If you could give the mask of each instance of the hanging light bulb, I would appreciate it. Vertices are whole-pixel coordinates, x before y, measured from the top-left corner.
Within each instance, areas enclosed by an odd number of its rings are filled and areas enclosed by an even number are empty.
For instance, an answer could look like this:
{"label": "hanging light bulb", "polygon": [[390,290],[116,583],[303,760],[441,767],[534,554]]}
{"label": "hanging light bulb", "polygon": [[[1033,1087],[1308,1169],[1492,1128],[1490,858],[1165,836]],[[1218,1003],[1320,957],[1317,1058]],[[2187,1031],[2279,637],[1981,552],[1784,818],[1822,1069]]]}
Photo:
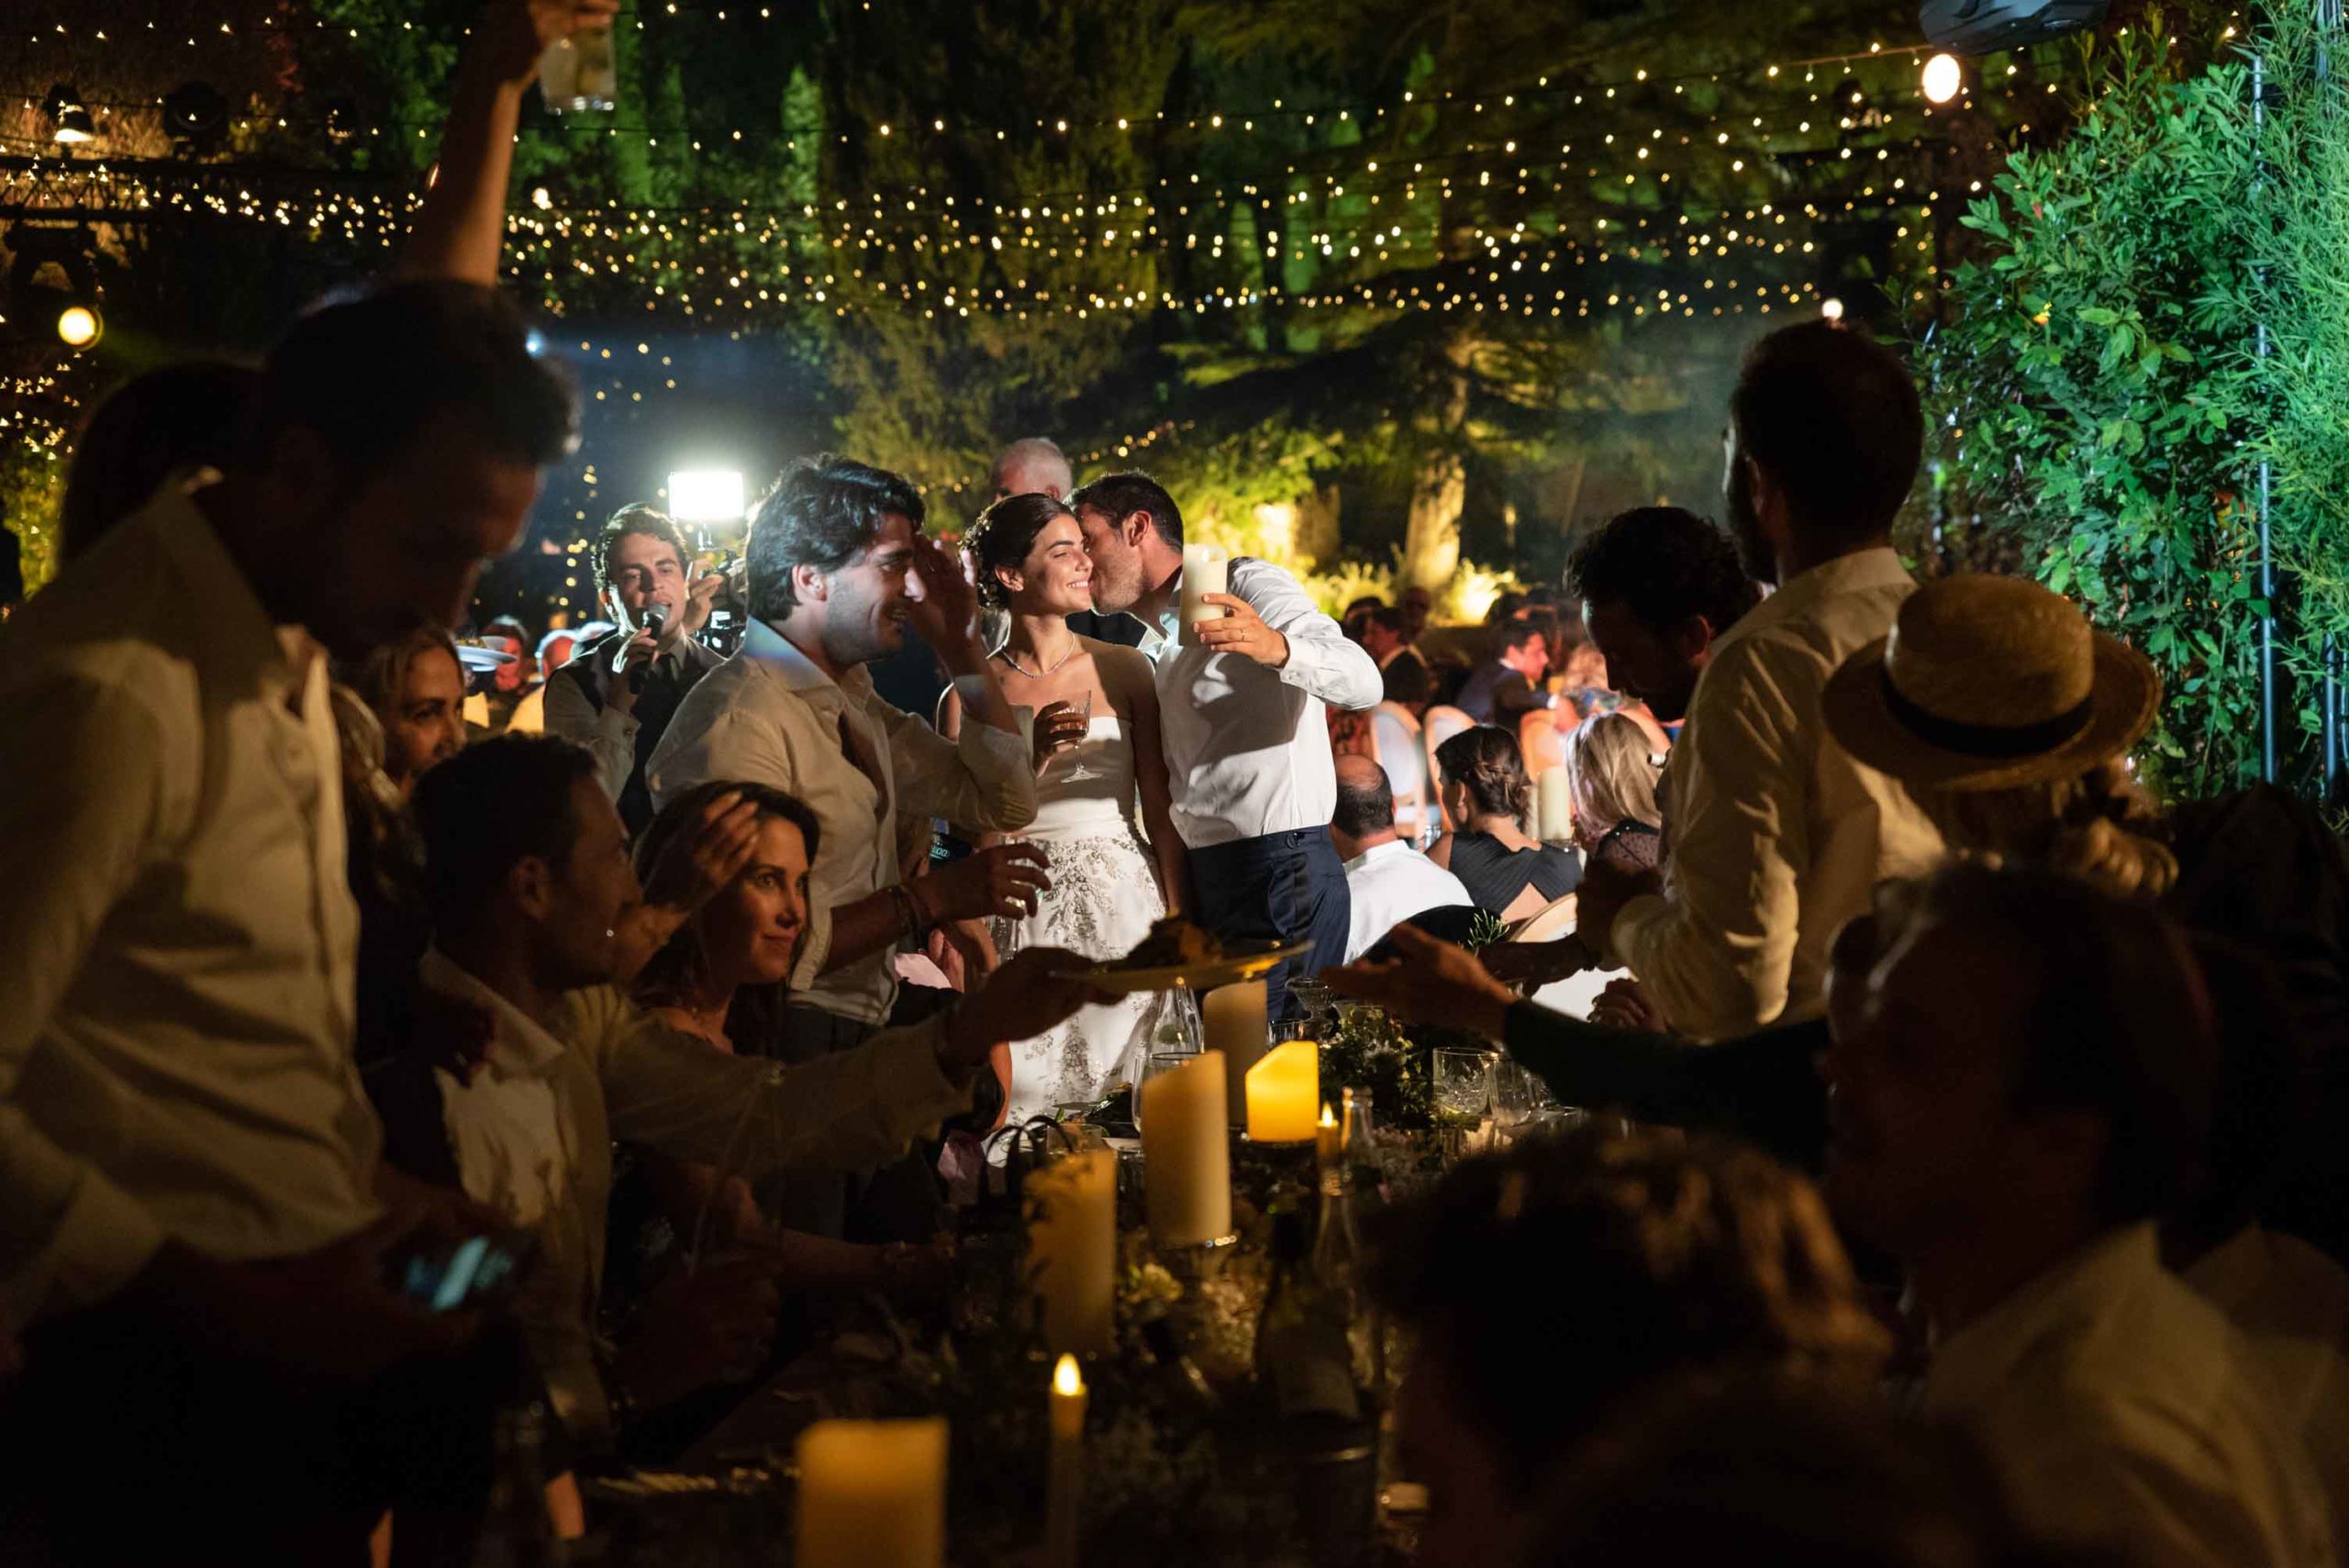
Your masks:
{"label": "hanging light bulb", "polygon": [[1945,105],[1956,98],[1964,85],[1964,72],[1962,62],[1954,54],[1944,52],[1933,55],[1926,63],[1922,72],[1922,91],[1927,100],[1936,105]]}
{"label": "hanging light bulb", "polygon": [[1831,323],[1842,322],[1845,314],[1845,305],[1839,297],[1829,297],[1822,302],[1820,308],[1821,317]]}
{"label": "hanging light bulb", "polygon": [[76,304],[62,310],[56,319],[55,328],[59,339],[70,348],[78,349],[86,348],[96,341],[104,330],[103,319],[95,308],[87,305]]}
{"label": "hanging light bulb", "polygon": [[58,145],[78,145],[95,139],[96,133],[93,117],[74,87],[59,83],[51,88],[43,104],[44,114],[52,127],[51,139]]}

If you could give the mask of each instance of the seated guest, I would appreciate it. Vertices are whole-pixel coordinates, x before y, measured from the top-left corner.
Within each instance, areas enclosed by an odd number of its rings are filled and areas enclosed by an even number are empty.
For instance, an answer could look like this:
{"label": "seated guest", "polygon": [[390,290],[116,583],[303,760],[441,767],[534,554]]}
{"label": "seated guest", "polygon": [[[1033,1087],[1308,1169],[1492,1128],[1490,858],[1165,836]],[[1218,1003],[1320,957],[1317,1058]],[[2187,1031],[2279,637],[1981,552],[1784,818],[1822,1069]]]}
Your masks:
{"label": "seated guest", "polygon": [[1561,1476],[1520,1568],[1622,1568],[1626,1563],[1735,1564],[1742,1568],[2089,1568],[2105,1561],[2043,1551],[2013,1523],[1987,1470],[1961,1438],[1915,1420],[1898,1418],[1877,1400],[1848,1398],[1790,1378],[1692,1379],[1600,1431]]}
{"label": "seated guest", "polygon": [[498,617],[483,628],[475,639],[480,647],[504,657],[481,683],[468,705],[467,720],[490,733],[504,733],[535,677],[536,668],[531,651],[535,643],[527,628],[514,617]]}
{"label": "seated guest", "polygon": [[1452,702],[1481,724],[1500,726],[1513,731],[1526,714],[1549,707],[1552,700],[1544,686],[1548,676],[1549,650],[1542,621],[1521,617],[1503,624],[1497,631],[1497,650],[1494,658],[1473,672]]}
{"label": "seated guest", "polygon": [[2349,1258],[2349,1226],[2336,1195],[2349,1179],[2349,1142],[2337,1136],[2349,1103],[2349,850],[2315,810],[2283,789],[2266,784],[2162,808],[2134,783],[2125,760],[2154,722],[2159,684],[2148,661],[2116,639],[2096,631],[2070,601],[2023,580],[1963,574],[1927,584],[1900,612],[1896,636],[1855,651],[1830,685],[1822,711],[1838,741],[1862,762],[1903,783],[1954,850],[2062,869],[2121,895],[2152,898],[2189,929],[2253,943],[2276,971],[2287,1016],[2309,1052],[2295,1097],[2304,1108],[2268,1213],[2340,1259]]}
{"label": "seated guest", "polygon": [[349,674],[350,684],[380,725],[383,773],[404,802],[422,772],[452,755],[464,745],[465,680],[455,642],[447,632],[429,626],[416,628],[371,651]]}
{"label": "seated guest", "polygon": [[1403,633],[1405,644],[1416,651],[1427,629],[1432,611],[1432,595],[1430,590],[1422,586],[1414,585],[1404,590],[1397,600],[1397,608],[1403,618]]}
{"label": "seated guest", "polygon": [[1357,756],[1342,756],[1336,760],[1338,799],[1330,834],[1345,865],[1352,910],[1350,934],[1342,962],[1351,963],[1386,936],[1395,926],[1431,908],[1470,906],[1474,903],[1459,878],[1433,862],[1397,835],[1394,796],[1387,774],[1375,761]]}
{"label": "seated guest", "polygon": [[650,506],[629,505],[608,518],[597,539],[594,556],[600,608],[612,618],[600,636],[577,642],[570,660],[550,676],[544,709],[546,730],[587,746],[598,757],[599,777],[632,833],[642,831],[654,814],[644,770],[688,691],[723,659],[698,639],[723,579],[715,573],[692,580],[690,553],[674,521]]}
{"label": "seated guest", "polygon": [[[1731,517],[1749,573],[1780,584],[1780,591],[1716,639],[1693,694],[1687,730],[1673,751],[1664,830],[1671,878],[1600,869],[1580,889],[1578,933],[1591,951],[1620,960],[1669,1025],[1700,1041],[1737,1037],[1779,1022],[1801,1022],[1820,1013],[1829,948],[1843,922],[1864,910],[1877,881],[1928,870],[1941,856],[1940,838],[1900,785],[1847,754],[1820,721],[1822,690],[1842,660],[1884,634],[1913,585],[1888,535],[1919,471],[1923,426],[1914,383],[1897,356],[1868,336],[1820,322],[1782,329],[1753,348],[1731,399]],[[1603,617],[1591,622],[1606,648]]]}
{"label": "seated guest", "polygon": [[[1642,1131],[1616,1135],[1589,1126],[1560,1138],[1534,1138],[1464,1163],[1390,1220],[1391,1231],[1372,1248],[1373,1292],[1414,1338],[1415,1351],[1396,1407],[1402,1464],[1428,1486],[1430,1509],[1418,1558],[1423,1568],[1514,1563],[1529,1526],[1555,1485],[1561,1462],[1643,1396],[1686,1375],[1780,1373],[1821,1394],[1863,1392],[1881,1366],[1886,1339],[1865,1309],[1815,1189],[1764,1155],[1736,1145]],[[1573,1259],[1572,1285],[1556,1280],[1559,1260]]]}
{"label": "seated guest", "polygon": [[1662,817],[1657,797],[1658,768],[1648,736],[1634,720],[1622,714],[1603,714],[1578,726],[1567,739],[1567,763],[1571,770],[1575,841],[1591,863],[1608,863],[1640,872],[1656,866],[1660,855]]}
{"label": "seated guest", "polygon": [[1435,751],[1443,807],[1456,828],[1435,845],[1430,858],[1460,879],[1477,906],[1508,921],[1525,919],[1575,890],[1583,873],[1580,858],[1571,850],[1542,846],[1524,830],[1531,792],[1516,740],[1503,729],[1480,726],[1444,741]]}
{"label": "seated guest", "polygon": [[1849,1031],[1839,1025],[1823,1069],[1836,1105],[1826,1184],[1841,1219],[1900,1261],[1933,1341],[1924,1408],[1976,1430],[2026,1519],[2051,1532],[2165,1562],[2301,1565],[2335,1562],[2328,1506],[2301,1448],[2222,1313],[2162,1268],[2154,1219],[2176,1208],[2206,1155],[2221,1050],[2210,999],[2179,931],[2144,905],[2121,903],[2054,873],[1963,866],[1939,873],[1894,912]]}
{"label": "seated guest", "polygon": [[[532,1230],[540,1273],[522,1292],[522,1322],[559,1417],[591,1438],[607,1435],[614,1414],[589,1316],[602,1270],[615,1140],[750,1177],[784,1169],[829,1173],[884,1162],[936,1121],[968,1107],[973,1075],[986,1066],[994,1040],[1041,1033],[1092,996],[1061,976],[1082,962],[1041,948],[1022,955],[951,1014],[796,1068],[729,1055],[638,1010],[615,983],[631,978],[618,932],[641,898],[622,826],[586,750],[551,737],[502,737],[469,750],[427,776],[416,800],[436,943],[420,971],[428,988],[480,1008],[495,1020],[486,1072],[471,1085],[442,1082],[449,1138],[465,1190]],[[758,851],[755,804],[718,794],[678,858],[686,894],[666,900],[673,933]],[[785,910],[801,897],[802,874],[785,865],[778,893]],[[799,926],[780,915],[769,935],[785,947],[797,942]],[[657,1362],[675,1346],[646,1346]]]}
{"label": "seated guest", "polygon": [[[1375,604],[1362,618],[1359,640],[1376,662],[1386,683],[1386,700],[1427,702],[1429,670],[1425,658],[1406,639],[1404,614],[1398,609]],[[1397,695],[1397,681],[1407,683],[1403,695]]]}

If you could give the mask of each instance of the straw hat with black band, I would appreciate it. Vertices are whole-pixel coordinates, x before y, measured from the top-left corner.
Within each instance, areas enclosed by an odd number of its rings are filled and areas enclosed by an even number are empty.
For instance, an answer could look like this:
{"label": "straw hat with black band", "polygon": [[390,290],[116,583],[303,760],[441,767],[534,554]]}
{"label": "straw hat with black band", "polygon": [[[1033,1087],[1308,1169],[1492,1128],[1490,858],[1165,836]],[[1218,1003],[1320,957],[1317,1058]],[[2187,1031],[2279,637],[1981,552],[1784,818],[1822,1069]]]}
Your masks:
{"label": "straw hat with black band", "polygon": [[1834,739],[1858,761],[1912,786],[1954,791],[1988,791],[2070,779],[2129,751],[2149,729],[2156,715],[2160,683],[2149,661],[2123,642],[2093,629],[2072,602],[2027,580],[1966,573],[1928,583],[1902,603],[1891,635],[1852,655],[1831,678],[1824,693],[1823,712]]}

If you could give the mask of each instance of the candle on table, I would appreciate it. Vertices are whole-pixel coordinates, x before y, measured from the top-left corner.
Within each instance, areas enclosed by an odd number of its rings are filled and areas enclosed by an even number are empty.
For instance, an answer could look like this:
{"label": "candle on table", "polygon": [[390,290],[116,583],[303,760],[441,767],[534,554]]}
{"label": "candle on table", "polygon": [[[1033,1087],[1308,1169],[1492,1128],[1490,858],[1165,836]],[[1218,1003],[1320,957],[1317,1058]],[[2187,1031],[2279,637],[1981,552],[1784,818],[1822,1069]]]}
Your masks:
{"label": "candle on table", "polygon": [[1316,1137],[1316,1108],[1319,1103],[1319,1043],[1311,1040],[1291,1040],[1273,1048],[1246,1075],[1247,1129],[1251,1142],[1268,1143],[1312,1142]]}
{"label": "candle on table", "polygon": [[948,1424],[941,1417],[918,1419],[877,1421],[824,1420],[810,1426],[799,1439],[796,1568],[941,1568],[943,1562]]}
{"label": "candle on table", "polygon": [[1223,1052],[1227,1067],[1227,1101],[1233,1126],[1241,1126],[1245,1108],[1245,1074],[1265,1052],[1267,1039],[1267,984],[1261,979],[1230,984],[1208,992],[1203,1002],[1203,1018],[1207,1048]]}
{"label": "candle on table", "polygon": [[1544,844],[1566,843],[1572,838],[1571,770],[1564,766],[1552,766],[1537,777],[1536,838]]}
{"label": "candle on table", "polygon": [[1117,1244],[1115,1218],[1116,1154],[1106,1148],[1068,1155],[1028,1177],[1025,1192],[1032,1207],[1028,1234],[1030,1269],[1040,1301],[1045,1343],[1052,1352],[1098,1353],[1112,1349],[1112,1306]]}
{"label": "candle on table", "polygon": [[1325,1102],[1316,1129],[1317,1156],[1319,1163],[1326,1166],[1338,1162],[1341,1159],[1344,1149],[1344,1130],[1333,1107]]}
{"label": "candle on table", "polygon": [[1230,1157],[1224,1059],[1220,1051],[1208,1050],[1193,1060],[1141,1085],[1146,1216],[1152,1237],[1162,1247],[1199,1246],[1231,1234]]}
{"label": "candle on table", "polygon": [[1085,1475],[1083,1430],[1089,1396],[1074,1356],[1063,1354],[1056,1364],[1050,1393],[1051,1445],[1049,1457],[1045,1543],[1045,1568],[1075,1568]]}
{"label": "candle on table", "polygon": [[1186,544],[1184,549],[1180,607],[1180,639],[1184,646],[1198,646],[1197,624],[1203,620],[1221,618],[1228,613],[1222,607],[1202,605],[1202,596],[1208,594],[1226,594],[1229,590],[1229,556],[1221,548],[1206,544]]}

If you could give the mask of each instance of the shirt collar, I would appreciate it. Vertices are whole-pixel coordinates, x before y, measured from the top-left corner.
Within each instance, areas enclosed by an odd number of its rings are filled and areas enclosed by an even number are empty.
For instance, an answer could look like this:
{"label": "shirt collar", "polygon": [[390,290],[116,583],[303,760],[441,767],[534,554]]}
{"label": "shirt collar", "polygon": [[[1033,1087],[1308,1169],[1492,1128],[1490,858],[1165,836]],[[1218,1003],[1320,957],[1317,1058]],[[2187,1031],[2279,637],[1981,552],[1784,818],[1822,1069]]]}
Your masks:
{"label": "shirt collar", "polygon": [[167,483],[139,511],[138,524],[150,529],[184,572],[193,603],[204,606],[203,620],[223,651],[250,660],[272,697],[282,702],[306,694],[323,652],[302,627],[279,625],[271,618],[243,571],[221,539],[209,517],[180,484]]}
{"label": "shirt collar", "polygon": [[1371,847],[1344,862],[1344,869],[1350,873],[1362,868],[1375,861],[1393,858],[1397,855],[1418,852],[1411,846],[1398,838]]}
{"label": "shirt collar", "polygon": [[2053,1337],[2102,1314],[2143,1280],[2161,1271],[2155,1227],[2149,1222],[2131,1225],[2098,1239],[2033,1278],[1981,1317],[1934,1346],[1928,1374],[1928,1394],[1943,1407],[1968,1407],[2012,1380],[2039,1347]]}
{"label": "shirt collar", "polygon": [[1888,546],[1867,549],[1821,563],[1796,575],[1743,617],[1717,642],[1716,647],[1811,613],[1821,602],[1840,595],[1915,584],[1897,551]]}
{"label": "shirt collar", "polygon": [[784,684],[787,690],[802,694],[829,690],[861,706],[873,690],[869,673],[862,666],[852,668],[836,680],[818,668],[805,653],[767,622],[754,619],[750,621],[737,656],[756,662]]}
{"label": "shirt collar", "polygon": [[419,984],[445,996],[473,1004],[491,1014],[495,1028],[487,1069],[501,1080],[544,1074],[566,1051],[564,1044],[501,995],[434,947],[428,950],[418,965]]}

